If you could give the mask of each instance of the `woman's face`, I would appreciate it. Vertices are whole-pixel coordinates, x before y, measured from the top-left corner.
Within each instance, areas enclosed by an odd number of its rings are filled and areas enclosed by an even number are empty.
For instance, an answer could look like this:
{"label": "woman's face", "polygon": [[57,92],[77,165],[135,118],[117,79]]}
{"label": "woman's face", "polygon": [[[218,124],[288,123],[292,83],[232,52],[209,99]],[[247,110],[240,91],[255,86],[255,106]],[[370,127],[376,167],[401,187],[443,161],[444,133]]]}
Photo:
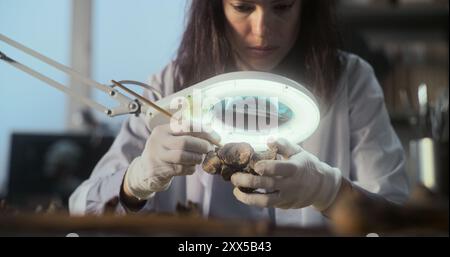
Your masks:
{"label": "woman's face", "polygon": [[236,63],[240,70],[248,70],[269,71],[276,67],[284,58],[293,46],[299,33],[301,9],[301,0],[222,0],[227,24],[227,37],[232,47]]}

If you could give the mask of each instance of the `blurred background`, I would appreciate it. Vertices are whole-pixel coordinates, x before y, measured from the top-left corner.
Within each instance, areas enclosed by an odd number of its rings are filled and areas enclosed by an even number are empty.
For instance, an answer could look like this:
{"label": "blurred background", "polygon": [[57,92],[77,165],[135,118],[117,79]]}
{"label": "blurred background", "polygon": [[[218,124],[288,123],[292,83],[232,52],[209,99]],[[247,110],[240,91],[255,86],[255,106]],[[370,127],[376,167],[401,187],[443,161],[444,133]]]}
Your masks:
{"label": "blurred background", "polygon": [[[70,66],[81,73],[101,83],[109,84],[111,79],[120,80],[127,79],[146,82],[149,77],[163,68],[175,55],[184,26],[184,14],[187,4],[186,0],[157,1],[139,0],[126,1],[120,0],[0,0],[0,33],[65,65]],[[122,117],[111,119],[105,115],[87,109],[57,90],[1,61],[0,66],[0,120],[0,198],[7,198],[10,204],[26,208],[33,208],[41,203],[45,206],[49,200],[66,206],[68,196],[80,182],[89,176],[95,164],[109,147],[122,122]],[[64,74],[11,47],[0,41],[0,48],[2,52],[65,85],[69,85],[80,93],[108,105],[116,104],[101,92],[84,87]]]}
{"label": "blurred background", "polygon": [[[441,175],[432,177],[446,182],[448,192],[448,68],[448,0],[340,0],[338,4],[338,20],[344,50],[356,53],[372,64],[383,88],[392,123],[401,139],[408,156],[408,171],[412,184],[423,179],[423,170],[431,170]],[[184,16],[189,0],[154,1],[142,0],[0,0],[0,33],[21,43],[102,83],[108,83],[112,79],[119,80],[128,79],[146,82],[150,75],[162,69],[175,55],[184,26]],[[124,118],[110,118],[85,108],[58,91],[4,63],[0,63],[0,189],[0,198],[6,198],[11,204],[25,208],[33,208],[53,202],[66,207],[67,198],[79,183],[88,177],[95,164],[109,147]],[[63,74],[0,42],[1,51],[87,96],[106,104],[114,104],[106,96],[79,85]],[[425,102],[419,100],[419,95],[426,92]],[[447,179],[442,178],[442,173],[447,174]],[[425,137],[432,141],[422,141]]]}

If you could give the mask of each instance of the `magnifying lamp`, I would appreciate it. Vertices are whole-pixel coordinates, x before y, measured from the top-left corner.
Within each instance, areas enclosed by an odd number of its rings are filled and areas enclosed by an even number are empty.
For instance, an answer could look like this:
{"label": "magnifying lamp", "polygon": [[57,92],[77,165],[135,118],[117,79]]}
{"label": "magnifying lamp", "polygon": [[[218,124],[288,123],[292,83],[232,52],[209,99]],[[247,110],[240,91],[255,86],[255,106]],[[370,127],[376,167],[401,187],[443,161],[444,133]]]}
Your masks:
{"label": "magnifying lamp", "polygon": [[[210,125],[222,138],[221,144],[236,142],[247,142],[257,151],[267,150],[267,139],[272,138],[285,138],[291,142],[300,143],[314,133],[320,123],[320,113],[318,105],[314,97],[305,87],[294,81],[284,77],[268,73],[258,72],[234,72],[217,76],[175,93],[156,102],[157,105],[170,111],[178,103],[183,102],[189,105],[176,109],[179,111],[184,108],[189,110],[180,112],[180,116],[189,115],[191,120],[204,124]],[[146,115],[153,117],[149,120],[151,128],[168,121],[167,117],[150,107]]]}
{"label": "magnifying lamp", "polygon": [[[147,99],[127,88],[122,84],[136,84],[144,87],[159,95],[161,94],[150,86],[134,81],[113,82],[113,85],[104,85],[83,76],[71,69],[59,63],[0,34],[0,40],[64,72],[83,83],[107,94],[119,103],[117,107],[109,108],[102,105],[73,91],[69,88],[34,70],[14,60],[0,52],[0,59],[30,75],[52,86],[85,104],[111,117],[127,114],[144,115],[151,129],[157,126],[173,121],[187,120],[210,127],[221,136],[221,144],[237,142],[247,142],[257,151],[265,151],[268,138],[285,138],[291,142],[300,143],[313,134],[319,125],[320,119],[320,113],[318,105],[312,93],[299,83],[278,75],[261,72],[234,72],[216,76],[154,102]],[[137,98],[135,100],[120,92],[118,88]]]}

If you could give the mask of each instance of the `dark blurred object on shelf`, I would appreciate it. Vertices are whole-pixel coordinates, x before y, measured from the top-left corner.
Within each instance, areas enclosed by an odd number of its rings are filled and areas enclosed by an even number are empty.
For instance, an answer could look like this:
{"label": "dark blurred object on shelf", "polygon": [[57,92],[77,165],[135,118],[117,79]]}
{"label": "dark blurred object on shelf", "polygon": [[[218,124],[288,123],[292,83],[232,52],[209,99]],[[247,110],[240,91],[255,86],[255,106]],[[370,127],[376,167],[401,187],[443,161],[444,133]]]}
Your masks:
{"label": "dark blurred object on shelf", "polygon": [[192,217],[202,217],[201,209],[200,208],[198,204],[191,201],[188,201],[187,204],[178,203],[176,206],[176,214],[178,215]]}
{"label": "dark blurred object on shelf", "polygon": [[447,87],[443,93],[439,96],[435,104],[434,108],[431,109],[431,118],[432,136],[436,141],[441,142],[449,142],[449,88]]}
{"label": "dark blurred object on shelf", "polygon": [[4,199],[0,199],[0,215],[9,215],[18,214],[18,210],[15,209],[8,205],[6,200]]}
{"label": "dark blurred object on shelf", "polygon": [[[36,215],[41,214],[68,214],[67,208],[66,208],[60,204],[60,202],[51,201],[45,206],[39,204],[35,206],[34,211],[27,212],[30,214]],[[5,199],[1,199],[0,202],[0,216],[17,215],[19,215],[23,212],[17,208],[15,208],[9,205]]]}
{"label": "dark blurred object on shelf", "polygon": [[342,201],[337,204],[332,214],[334,231],[339,235],[354,236],[360,236],[375,233],[379,236],[449,236],[449,209],[448,198],[443,197],[430,191],[425,186],[417,186],[414,191],[409,202],[402,206],[398,205],[393,205],[387,208],[385,204],[375,203],[361,198],[356,195],[349,194],[344,197]]}
{"label": "dark blurred object on shelf", "polygon": [[8,203],[21,210],[35,211],[37,206],[48,206],[52,203],[56,206],[66,207],[70,195],[83,180],[87,179],[95,166],[100,159],[109,148],[113,142],[114,138],[110,136],[106,137],[92,137],[91,135],[75,134],[26,134],[16,133],[12,135],[11,144],[9,170],[9,180],[7,196]]}

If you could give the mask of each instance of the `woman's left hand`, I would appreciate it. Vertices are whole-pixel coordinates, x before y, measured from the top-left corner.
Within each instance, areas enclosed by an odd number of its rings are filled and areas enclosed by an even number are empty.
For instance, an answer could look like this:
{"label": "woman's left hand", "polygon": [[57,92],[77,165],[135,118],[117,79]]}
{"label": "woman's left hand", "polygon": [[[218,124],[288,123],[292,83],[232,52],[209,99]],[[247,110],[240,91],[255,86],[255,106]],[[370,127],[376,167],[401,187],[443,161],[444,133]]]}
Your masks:
{"label": "woman's left hand", "polygon": [[[283,156],[285,160],[267,160],[259,161],[255,166],[255,171],[262,176],[240,173],[235,173],[231,178],[232,183],[236,186],[233,192],[236,198],[240,201],[246,204],[261,207],[273,207],[285,209],[292,209],[303,208],[312,205],[319,211],[324,211],[332,204],[340,188],[342,180],[342,176],[339,169],[331,167],[297,145],[292,144],[283,138],[267,144],[272,149],[277,149],[279,154]],[[247,194],[240,191],[238,187],[265,189],[268,194],[254,193]]]}

